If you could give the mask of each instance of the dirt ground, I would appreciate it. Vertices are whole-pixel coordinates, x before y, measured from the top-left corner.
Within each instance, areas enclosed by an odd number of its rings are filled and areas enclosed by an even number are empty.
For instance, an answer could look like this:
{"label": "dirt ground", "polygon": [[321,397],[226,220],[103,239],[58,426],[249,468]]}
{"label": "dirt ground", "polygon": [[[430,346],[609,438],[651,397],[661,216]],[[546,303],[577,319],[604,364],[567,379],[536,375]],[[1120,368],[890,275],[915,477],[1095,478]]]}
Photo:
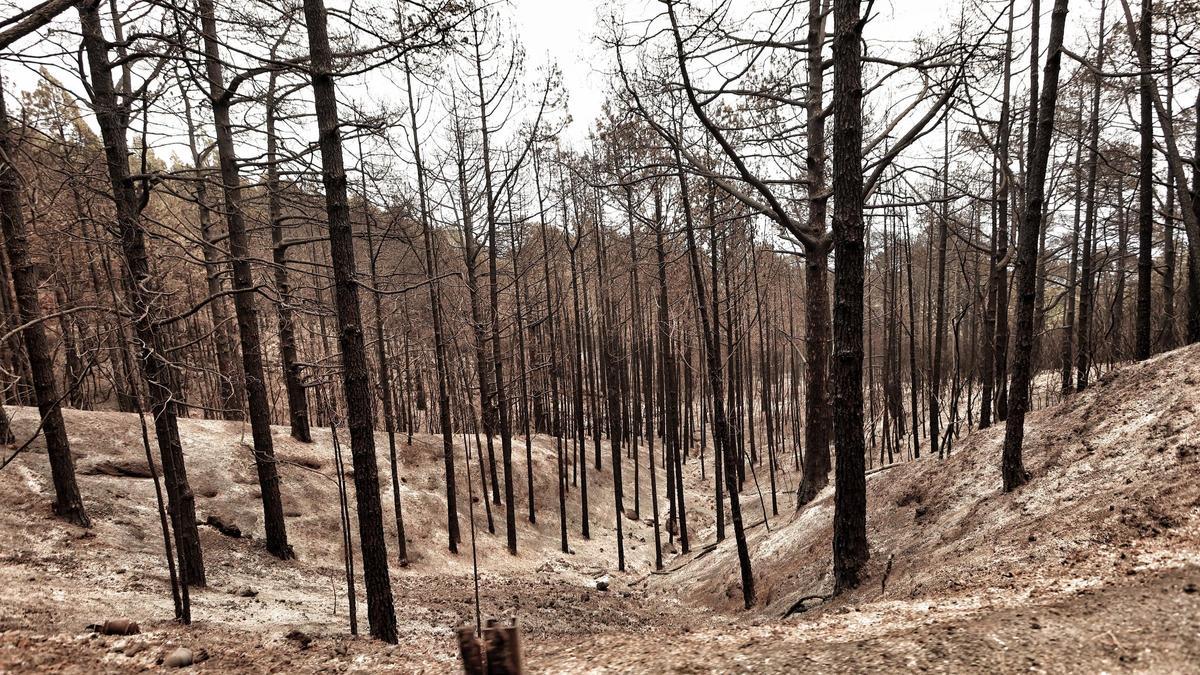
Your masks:
{"label": "dirt ground", "polygon": [[[1012,495],[999,493],[998,459],[1002,427],[978,432],[956,443],[950,457],[904,463],[868,476],[872,559],[862,588],[829,600],[832,489],[798,513],[782,493],[779,516],[749,530],[759,605],[742,612],[733,538],[714,546],[711,481],[693,460],[686,473],[693,547],[687,555],[669,545],[665,571],[654,574],[647,469],[641,457],[641,519],[624,517],[628,570],[616,571],[614,515],[608,447],[602,471],[588,470],[592,539],[579,537],[580,490],[569,493],[571,554],[559,552],[553,439],[534,438],[538,524],[527,523],[524,480],[518,480],[520,555],[511,557],[504,548],[502,509],[494,510],[499,535],[488,535],[482,501],[475,501],[482,615],[520,619],[531,672],[1200,672],[1200,357],[1200,349],[1187,348],[1113,371],[1087,392],[1029,416],[1025,461],[1034,481]],[[298,560],[281,562],[265,553],[248,427],[235,423],[183,419],[181,427],[200,522],[212,514],[250,535],[237,538],[200,526],[210,586],[193,592],[193,626],[174,625],[153,496],[135,415],[65,411],[84,497],[96,527],[84,531],[52,518],[45,452],[35,445],[0,474],[0,672],[136,672],[159,669],[162,656],[178,645],[207,652],[208,659],[192,669],[210,672],[454,672],[459,669],[452,629],[474,620],[469,539],[458,556],[447,553],[440,438],[418,435],[410,447],[398,438],[410,566],[391,566],[401,642],[396,647],[349,635],[329,431],[317,430],[315,444],[298,444],[276,429],[287,522]],[[143,628],[135,637],[95,636],[86,626],[114,617],[131,617]],[[459,443],[459,507],[464,534],[469,531],[466,475]],[[33,430],[35,410],[8,408],[19,435]],[[757,494],[749,481],[743,499],[751,524],[763,520]],[[632,508],[632,466],[625,460],[626,508]],[[380,461],[384,505],[392,503],[387,467]],[[514,442],[517,474],[524,477],[524,441]],[[478,458],[472,457],[473,490],[479,495]],[[394,561],[394,523],[386,507],[387,522]],[[387,456],[387,436],[377,437],[381,460]],[[605,574],[612,578],[607,591],[595,587]],[[803,598],[804,611],[782,616]],[[791,474],[779,477],[784,488],[795,485]],[[365,606],[360,599],[360,626],[366,631]]]}

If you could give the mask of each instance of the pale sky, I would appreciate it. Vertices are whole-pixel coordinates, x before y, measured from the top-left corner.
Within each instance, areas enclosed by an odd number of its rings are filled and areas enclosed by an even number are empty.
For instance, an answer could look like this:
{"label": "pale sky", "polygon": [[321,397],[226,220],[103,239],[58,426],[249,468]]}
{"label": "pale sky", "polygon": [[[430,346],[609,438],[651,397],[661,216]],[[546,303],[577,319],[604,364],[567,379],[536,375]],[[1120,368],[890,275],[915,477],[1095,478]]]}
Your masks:
{"label": "pale sky", "polygon": [[[595,40],[598,22],[615,10],[626,17],[649,16],[663,11],[659,0],[509,0],[496,6],[509,14],[528,55],[526,73],[532,77],[545,63],[556,62],[562,71],[564,84],[569,94],[569,111],[573,121],[565,133],[566,141],[577,144],[584,141],[603,104],[606,75],[601,72],[611,61],[611,56]],[[872,53],[884,53],[889,42],[902,48],[921,32],[934,31],[952,24],[964,0],[879,0],[875,5],[876,18],[866,27]],[[36,84],[37,73],[10,65],[4,67],[5,87],[10,96],[18,89],[30,89]],[[1090,0],[1074,0],[1071,11],[1071,33],[1077,33],[1085,18],[1097,13]],[[15,7],[28,8],[38,0],[0,0],[3,16],[12,15]],[[74,11],[68,11],[55,25],[68,31],[77,31]],[[763,0],[734,0],[739,11],[768,3]],[[37,47],[38,36],[21,40],[17,47]],[[1049,2],[1044,2],[1044,25],[1048,23]],[[55,73],[69,82],[70,74],[60,71]],[[1001,11],[1002,3],[994,2],[994,10]],[[326,0],[335,4],[343,0]]]}
{"label": "pale sky", "polygon": [[513,0],[513,17],[526,47],[530,72],[547,63],[557,62],[570,93],[569,108],[573,121],[566,134],[575,142],[582,141],[592,120],[599,114],[604,97],[604,79],[591,65],[606,57],[593,39],[598,11],[604,0]]}
{"label": "pale sky", "polygon": [[[598,19],[609,14],[614,6],[627,16],[644,16],[661,11],[659,0],[510,0],[514,22],[527,49],[529,73],[548,62],[558,61],[570,94],[570,112],[574,121],[566,134],[571,141],[579,142],[584,139],[592,122],[599,114],[604,98],[605,75],[596,72],[596,66],[608,63],[610,57],[595,40]],[[875,3],[876,18],[867,27],[867,38],[877,45],[884,40],[904,43],[921,33],[950,25],[956,17],[962,0],[884,0]],[[1076,0],[1076,11],[1090,14],[1090,2]],[[764,4],[757,0],[734,0],[749,6]]]}

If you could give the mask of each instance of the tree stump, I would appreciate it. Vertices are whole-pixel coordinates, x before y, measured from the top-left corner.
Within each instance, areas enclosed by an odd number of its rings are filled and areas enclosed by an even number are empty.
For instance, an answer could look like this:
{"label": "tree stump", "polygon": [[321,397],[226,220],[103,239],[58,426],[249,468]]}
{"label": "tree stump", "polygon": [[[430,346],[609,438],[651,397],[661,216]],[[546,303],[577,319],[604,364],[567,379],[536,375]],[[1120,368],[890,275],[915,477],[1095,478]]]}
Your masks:
{"label": "tree stump", "polygon": [[458,628],[458,640],[464,671],[468,675],[524,675],[523,655],[519,630],[515,618],[511,625],[501,625],[496,619],[489,619],[483,631],[483,640],[477,637],[473,628],[469,626]]}

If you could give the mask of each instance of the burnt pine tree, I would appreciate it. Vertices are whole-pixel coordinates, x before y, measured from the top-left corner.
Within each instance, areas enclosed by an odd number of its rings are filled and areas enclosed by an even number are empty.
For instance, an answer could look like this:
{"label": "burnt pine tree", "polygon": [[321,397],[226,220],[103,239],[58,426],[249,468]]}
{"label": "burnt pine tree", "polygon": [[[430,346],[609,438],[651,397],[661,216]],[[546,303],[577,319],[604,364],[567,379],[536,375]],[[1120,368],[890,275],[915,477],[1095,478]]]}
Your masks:
{"label": "burnt pine tree", "polygon": [[291,436],[297,440],[306,443],[312,442],[306,389],[302,379],[302,368],[299,359],[293,308],[295,301],[288,269],[288,253],[290,245],[284,238],[282,199],[282,187],[279,164],[279,140],[277,129],[279,114],[278,73],[272,72],[269,77],[265,103],[267,216],[271,233],[273,272],[277,300],[276,307],[279,351],[288,405]]}
{"label": "burnt pine tree", "polygon": [[1084,229],[1081,258],[1079,313],[1076,343],[1076,388],[1082,392],[1089,384],[1091,364],[1091,325],[1095,295],[1094,262],[1094,246],[1097,218],[1097,203],[1096,196],[1100,159],[1099,144],[1102,79],[1100,74],[1105,62],[1105,30],[1106,2],[1102,1],[1100,12],[1096,68],[1092,75],[1094,81],[1090,104],[1087,145],[1088,149],[1084,203]]}
{"label": "burnt pine tree", "polygon": [[354,276],[357,271],[347,192],[347,179],[343,161],[332,51],[330,47],[326,12],[323,0],[305,0],[303,5],[310,53],[310,64],[325,196],[342,362],[342,378],[350,437],[361,551],[367,594],[369,630],[372,636],[389,643],[397,643],[396,620],[388,570],[387,553],[380,498],[371,396],[357,285]]}
{"label": "burnt pine tree", "polygon": [[[1151,351],[1151,327],[1153,252],[1154,181],[1153,170],[1153,105],[1150,78],[1150,73],[1142,71],[1139,78],[1139,128],[1138,231],[1138,258],[1137,291],[1135,318],[1135,359],[1142,360],[1149,358]],[[1142,0],[1139,27],[1141,44],[1152,45],[1152,0]]]}
{"label": "burnt pine tree", "polygon": [[[52,352],[43,326],[38,293],[37,267],[33,261],[24,217],[20,178],[13,162],[15,146],[10,137],[11,129],[0,80],[0,219],[20,323],[23,327],[22,336],[32,375],[32,381],[47,451],[56,498],[53,507],[54,513],[71,523],[84,527],[91,527],[75,477],[75,466],[62,415]],[[1,429],[0,444],[6,443],[11,433],[6,415]],[[67,382],[67,387],[76,387],[78,383]]]}
{"label": "burnt pine tree", "polygon": [[1025,190],[1025,206],[1021,221],[1016,262],[1017,290],[1017,306],[1016,329],[1009,390],[1009,406],[1001,465],[1004,492],[1010,492],[1030,480],[1022,461],[1022,446],[1025,416],[1030,406],[1030,382],[1032,375],[1033,329],[1036,288],[1038,240],[1045,206],[1045,182],[1048,161],[1052,144],[1062,49],[1069,0],[1056,0],[1052,13],[1051,26],[1044,77],[1039,101],[1035,142],[1030,145]]}
{"label": "burnt pine tree", "polygon": [[129,122],[129,101],[122,102],[114,83],[108,50],[110,43],[104,35],[99,12],[99,2],[87,1],[76,5],[79,14],[83,49],[87,56],[93,108],[104,144],[106,165],[115,209],[115,222],[126,275],[124,285],[134,320],[134,332],[138,343],[139,359],[146,384],[147,396],[155,422],[155,431],[161,457],[180,570],[179,575],[185,584],[203,586],[207,581],[196,523],[194,495],[188,482],[178,427],[178,391],[177,376],[166,359],[164,325],[160,320],[162,292],[158,278],[152,272],[140,210],[148,195],[138,193],[130,173],[127,134]]}
{"label": "burnt pine tree", "polygon": [[416,172],[425,267],[432,322],[438,399],[439,425],[443,443],[443,454],[446,484],[448,549],[453,553],[457,553],[458,544],[461,539],[457,508],[455,468],[449,389],[449,378],[438,273],[438,263],[430,218],[424,166],[422,157],[415,99],[413,92],[412,68],[407,51],[403,60],[405,73],[413,154]]}
{"label": "burnt pine tree", "polygon": [[243,210],[241,183],[234,146],[233,130],[230,114],[232,91],[226,91],[213,0],[198,0],[201,22],[209,98],[213,110],[233,280],[235,310],[240,341],[248,409],[251,425],[254,457],[263,507],[267,550],[278,558],[289,559],[295,556],[288,542],[271,429],[271,418],[263,363],[260,331],[248,239]]}
{"label": "burnt pine tree", "polygon": [[863,314],[864,252],[862,142],[862,72],[861,49],[862,23],[859,0],[834,0],[833,176],[832,185],[834,204],[832,219],[834,264],[833,353],[831,380],[834,443],[838,450],[836,458],[833,545],[835,592],[854,588],[860,583],[862,569],[870,557],[866,531],[866,496],[863,424]]}

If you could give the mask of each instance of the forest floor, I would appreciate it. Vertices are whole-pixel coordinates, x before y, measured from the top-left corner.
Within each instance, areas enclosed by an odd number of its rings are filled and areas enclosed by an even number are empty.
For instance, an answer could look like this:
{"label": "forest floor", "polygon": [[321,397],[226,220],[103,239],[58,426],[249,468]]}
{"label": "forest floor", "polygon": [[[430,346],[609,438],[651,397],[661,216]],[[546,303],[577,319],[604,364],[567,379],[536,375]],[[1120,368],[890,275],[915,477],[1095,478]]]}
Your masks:
{"label": "forest floor", "polygon": [[[559,551],[553,439],[534,438],[538,524],[527,523],[523,438],[514,441],[520,554],[512,557],[504,548],[502,508],[494,511],[498,535],[488,535],[483,502],[475,502],[483,617],[519,617],[530,672],[1200,672],[1200,348],[1192,347],[1116,369],[1088,391],[1030,415],[1025,447],[1032,482],[1012,494],[1000,493],[997,467],[1003,426],[969,434],[944,461],[925,457],[868,476],[871,561],[861,588],[830,600],[832,488],[797,513],[788,494],[780,495],[780,515],[749,530],[759,603],[744,612],[732,536],[715,546],[710,483],[693,460],[686,471],[692,548],[686,555],[664,541],[666,570],[654,574],[647,469],[641,461],[641,519],[624,518],[628,570],[617,572],[610,453],[605,446],[602,471],[588,470],[592,538],[579,538],[580,489],[568,496],[571,555]],[[453,628],[474,621],[467,488],[461,443],[458,484],[464,541],[459,555],[447,553],[440,436],[397,437],[410,565],[396,565],[386,434],[377,437],[400,639],[396,647],[349,635],[329,430],[318,429],[313,445],[296,443],[280,428],[275,435],[289,535],[299,558],[283,563],[266,554],[247,425],[182,419],[181,428],[200,522],[211,516],[239,527],[244,536],[232,538],[207,525],[200,526],[210,586],[192,592],[193,626],[174,624],[155,506],[136,415],[65,411],[83,493],[95,526],[85,531],[52,518],[45,451],[36,444],[0,473],[0,672],[134,672],[152,670],[177,645],[206,651],[208,659],[193,669],[211,672],[455,672],[458,668]],[[96,636],[86,626],[119,617],[133,618],[143,631],[130,637]],[[33,409],[8,408],[18,433],[28,435],[37,421]],[[746,521],[757,525],[763,515],[753,483],[747,480]],[[632,467],[625,462],[626,507],[632,504]],[[360,628],[366,630],[365,603],[359,595]],[[472,477],[478,494],[478,457],[472,458]],[[612,576],[607,591],[595,587],[604,575]]]}

